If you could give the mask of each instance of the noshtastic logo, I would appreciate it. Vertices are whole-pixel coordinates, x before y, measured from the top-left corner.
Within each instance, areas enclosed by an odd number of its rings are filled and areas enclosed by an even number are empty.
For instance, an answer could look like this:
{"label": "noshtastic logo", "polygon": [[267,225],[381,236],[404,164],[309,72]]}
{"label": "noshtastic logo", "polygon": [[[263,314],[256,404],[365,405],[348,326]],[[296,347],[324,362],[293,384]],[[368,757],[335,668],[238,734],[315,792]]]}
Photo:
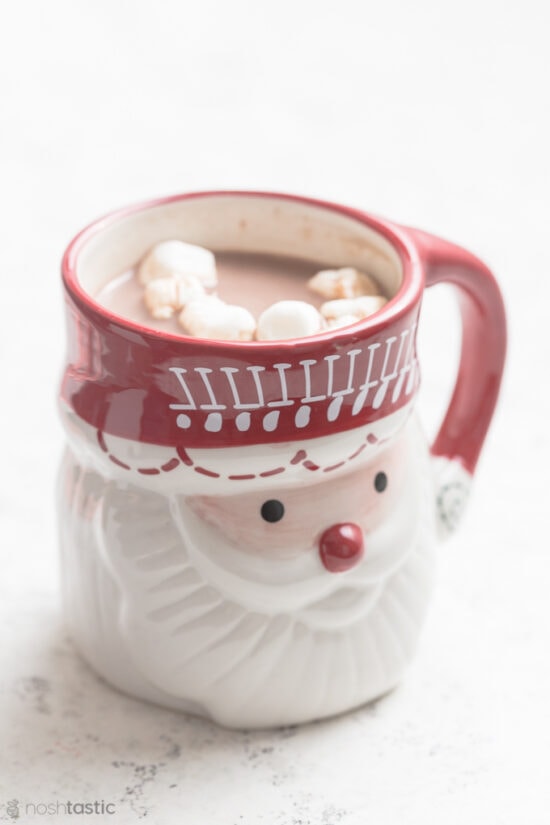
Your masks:
{"label": "noshtastic logo", "polygon": [[38,816],[80,815],[91,816],[97,816],[112,815],[116,813],[116,807],[115,803],[103,800],[85,801],[75,801],[33,802],[21,802],[15,798],[6,802],[4,806],[0,805],[0,809],[4,807],[6,815],[13,820],[17,820],[21,817]]}

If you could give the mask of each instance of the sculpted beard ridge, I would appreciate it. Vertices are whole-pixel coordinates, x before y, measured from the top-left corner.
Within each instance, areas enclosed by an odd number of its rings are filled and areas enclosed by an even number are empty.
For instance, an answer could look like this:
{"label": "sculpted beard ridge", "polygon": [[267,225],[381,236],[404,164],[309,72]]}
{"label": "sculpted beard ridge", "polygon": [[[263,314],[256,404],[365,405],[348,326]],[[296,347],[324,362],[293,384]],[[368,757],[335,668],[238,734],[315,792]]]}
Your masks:
{"label": "sculpted beard ridge", "polygon": [[[359,611],[359,616],[350,622],[332,629],[320,629],[308,621],[308,611],[269,614],[249,610],[205,581],[189,559],[174,572],[168,555],[161,550],[141,556],[135,563],[147,570],[141,601],[127,606],[125,631],[137,660],[144,659],[155,665],[150,671],[160,689],[175,695],[190,694],[215,716],[232,704],[236,713],[241,707],[255,708],[258,718],[270,712],[269,705],[305,704],[305,710],[313,716],[365,701],[365,691],[375,696],[389,682],[397,681],[405,662],[411,657],[431,580],[431,564],[425,558],[423,536],[419,534],[416,544],[400,567],[375,591],[372,609]],[[353,587],[343,584],[318,606],[326,614],[354,596]],[[165,524],[167,533],[173,533],[174,524],[170,517]]]}
{"label": "sculpted beard ridge", "polygon": [[[109,649],[113,658],[129,657],[140,676],[162,695],[184,705],[183,696],[204,713],[227,725],[290,724],[294,719],[317,718],[367,701],[392,687],[401,677],[404,663],[411,658],[431,586],[432,570],[430,525],[425,507],[415,542],[402,565],[390,575],[367,612],[360,610],[354,620],[339,624],[336,620],[361,590],[360,583],[351,594],[344,585],[317,606],[309,604],[310,621],[292,611],[272,614],[249,610],[206,581],[194,565],[178,531],[166,497],[129,486],[123,488],[67,460],[67,480],[71,490],[69,514],[64,524],[68,589],[65,598],[71,601],[75,635],[101,673],[103,665],[94,652]],[[320,607],[324,619],[333,612],[332,630],[320,627],[313,612]],[[108,602],[114,611],[112,629],[104,613]],[[98,619],[90,628],[89,615]],[[113,595],[105,602],[108,588]]]}

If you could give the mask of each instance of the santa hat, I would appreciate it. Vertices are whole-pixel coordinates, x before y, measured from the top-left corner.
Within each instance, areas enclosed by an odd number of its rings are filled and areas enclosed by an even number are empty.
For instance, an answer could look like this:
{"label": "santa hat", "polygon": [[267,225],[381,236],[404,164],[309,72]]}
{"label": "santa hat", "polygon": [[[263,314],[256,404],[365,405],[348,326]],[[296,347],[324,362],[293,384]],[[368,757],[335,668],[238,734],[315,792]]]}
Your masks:
{"label": "santa hat", "polygon": [[205,340],[159,333],[113,317],[90,301],[71,296],[68,300],[69,361],[62,383],[62,398],[68,408],[97,432],[97,443],[119,468],[143,474],[162,474],[186,467],[219,489],[224,481],[258,481],[300,469],[308,472],[336,470],[361,453],[367,457],[401,427],[408,414],[419,380],[415,346],[418,305],[392,313],[392,301],[377,315],[350,327],[292,341],[239,343]]}

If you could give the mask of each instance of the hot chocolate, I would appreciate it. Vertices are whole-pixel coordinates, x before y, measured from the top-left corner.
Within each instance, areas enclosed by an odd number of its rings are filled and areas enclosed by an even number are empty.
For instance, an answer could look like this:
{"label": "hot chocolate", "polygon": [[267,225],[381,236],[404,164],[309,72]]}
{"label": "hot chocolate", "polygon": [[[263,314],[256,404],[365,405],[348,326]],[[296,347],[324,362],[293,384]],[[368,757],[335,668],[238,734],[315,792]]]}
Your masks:
{"label": "hot chocolate", "polygon": [[[216,253],[218,280],[217,294],[224,302],[243,305],[257,317],[272,304],[282,299],[302,300],[320,308],[324,299],[307,288],[307,281],[323,266],[314,262],[278,256],[224,251]],[[95,296],[98,303],[116,314],[130,319],[142,325],[180,335],[184,334],[175,314],[171,319],[158,319],[151,317],[144,304],[143,291],[132,269],[114,278]]]}
{"label": "hot chocolate", "polygon": [[322,264],[313,261],[268,254],[228,251],[217,252],[216,256],[208,249],[176,240],[162,242],[152,247],[136,266],[109,281],[96,296],[101,305],[142,325],[173,333],[213,339],[244,341],[257,340],[278,340],[311,336],[330,328],[350,325],[380,309],[387,302],[377,284],[369,275],[354,268],[322,269]]}

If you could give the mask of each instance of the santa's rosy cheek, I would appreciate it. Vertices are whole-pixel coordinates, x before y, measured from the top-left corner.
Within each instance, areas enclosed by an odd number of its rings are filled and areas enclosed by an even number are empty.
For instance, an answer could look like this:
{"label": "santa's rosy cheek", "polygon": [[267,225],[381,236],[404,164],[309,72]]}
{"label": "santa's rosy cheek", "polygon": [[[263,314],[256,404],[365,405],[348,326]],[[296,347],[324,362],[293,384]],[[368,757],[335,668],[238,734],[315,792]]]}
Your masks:
{"label": "santa's rosy cheek", "polygon": [[[187,498],[187,505],[200,520],[215,530],[219,540],[243,552],[260,556],[287,557],[290,545],[295,546],[297,537],[294,535],[296,528],[287,517],[285,505],[282,500],[273,498],[263,500],[257,496],[222,497],[208,496],[199,496]],[[302,528],[299,543],[310,547],[311,539]]]}

